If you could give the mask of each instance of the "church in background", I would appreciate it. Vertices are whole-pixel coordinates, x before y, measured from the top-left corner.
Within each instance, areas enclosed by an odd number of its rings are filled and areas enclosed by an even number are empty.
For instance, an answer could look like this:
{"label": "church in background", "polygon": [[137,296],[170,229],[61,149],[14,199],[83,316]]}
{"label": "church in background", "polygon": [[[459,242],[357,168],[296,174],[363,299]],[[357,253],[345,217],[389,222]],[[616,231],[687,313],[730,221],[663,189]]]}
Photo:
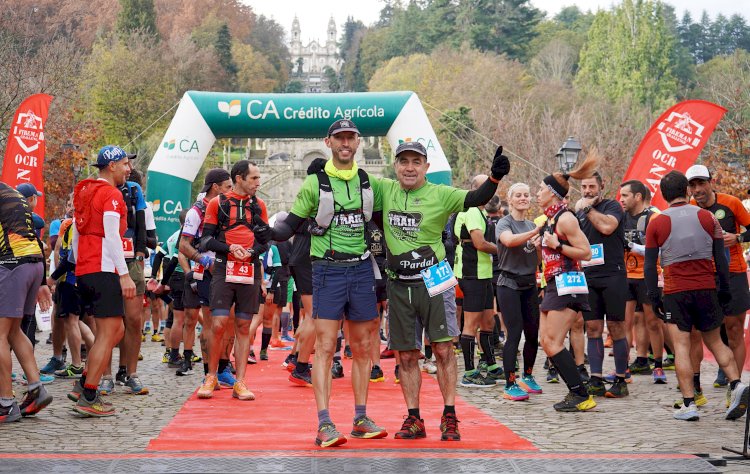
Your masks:
{"label": "church in background", "polygon": [[321,44],[317,39],[310,40],[307,45],[303,45],[301,37],[301,31],[299,19],[295,16],[292,25],[290,47],[290,55],[293,65],[291,79],[298,81],[303,85],[303,92],[310,93],[330,92],[329,84],[330,80],[338,76],[343,62],[337,55],[337,28],[333,16],[329,20],[325,44]]}

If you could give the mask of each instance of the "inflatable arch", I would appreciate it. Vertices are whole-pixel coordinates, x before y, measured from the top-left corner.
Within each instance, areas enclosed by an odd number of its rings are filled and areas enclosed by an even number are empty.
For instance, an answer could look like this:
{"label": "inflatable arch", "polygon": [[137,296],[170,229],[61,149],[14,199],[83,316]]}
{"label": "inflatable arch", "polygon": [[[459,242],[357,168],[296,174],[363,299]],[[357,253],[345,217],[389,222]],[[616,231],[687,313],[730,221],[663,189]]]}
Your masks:
{"label": "inflatable arch", "polygon": [[428,179],[432,182],[450,184],[451,176],[450,167],[422,105],[414,92],[392,92],[318,94],[254,94],[188,91],[184,95],[159,147],[148,168],[148,195],[153,205],[158,234],[164,239],[179,228],[179,212],[191,204],[191,186],[216,139],[225,138],[322,138],[333,121],[344,118],[354,120],[363,136],[385,136],[393,150],[403,141],[418,141],[425,145],[431,165]]}

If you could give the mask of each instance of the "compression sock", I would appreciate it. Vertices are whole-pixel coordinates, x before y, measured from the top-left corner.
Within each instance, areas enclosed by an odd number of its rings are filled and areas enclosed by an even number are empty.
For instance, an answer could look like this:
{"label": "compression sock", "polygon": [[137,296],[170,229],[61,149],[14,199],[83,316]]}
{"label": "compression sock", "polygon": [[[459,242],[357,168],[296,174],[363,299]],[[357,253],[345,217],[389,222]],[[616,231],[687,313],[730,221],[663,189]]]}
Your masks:
{"label": "compression sock", "polygon": [[184,359],[188,361],[192,361],[193,355],[194,355],[193,350],[187,350],[187,349],[183,351],[183,355]]}
{"label": "compression sock", "polygon": [[460,335],[460,342],[464,359],[465,367],[465,371],[468,372],[474,370],[474,362],[475,340],[474,336],[470,335]]}
{"label": "compression sock", "polygon": [[318,413],[319,426],[323,425],[325,423],[332,423],[328,409],[322,409],[324,410],[319,410]]}
{"label": "compression sock", "polygon": [[272,328],[263,328],[262,331],[262,338],[261,349],[262,351],[267,350],[268,347],[272,336]]}
{"label": "compression sock", "polygon": [[98,387],[95,385],[89,384],[85,384],[83,390],[83,394],[82,394],[88,402],[94,401],[97,395],[97,391]]}
{"label": "compression sock", "polygon": [[654,360],[654,364],[655,368],[663,368],[663,359],[661,358],[655,358]]}
{"label": "compression sock", "polygon": [[588,396],[587,390],[583,383],[580,375],[575,364],[575,361],[570,353],[567,349],[563,348],[562,350],[550,358],[568,387],[570,391],[582,396]]}
{"label": "compression sock", "polygon": [[702,392],[700,377],[700,372],[693,374],[694,390]]}
{"label": "compression sock", "polygon": [[600,335],[598,338],[588,337],[587,348],[589,357],[591,374],[601,376],[603,371],[604,349],[604,344],[603,339]]}
{"label": "compression sock", "polygon": [[218,374],[222,373],[227,368],[229,361],[228,359],[220,359],[218,364],[218,368],[217,373]]}
{"label": "compression sock", "polygon": [[356,422],[356,420],[366,416],[366,405],[355,405],[355,412],[354,419]]}
{"label": "compression sock", "polygon": [[613,349],[615,365],[615,370],[616,374],[625,374],[628,368],[628,361],[629,349],[627,339],[623,337],[622,339],[613,340]]}
{"label": "compression sock", "polygon": [[414,408],[412,409],[408,409],[408,415],[410,416],[414,416],[418,419],[421,419],[420,414],[420,409],[418,408]]}
{"label": "compression sock", "polygon": [[289,335],[288,331],[289,327],[289,323],[290,315],[288,312],[284,311],[281,314],[280,318],[281,326],[281,330],[282,336],[288,337]]}
{"label": "compression sock", "polygon": [[451,414],[455,415],[455,405],[445,405],[444,408],[443,412],[443,416],[448,415],[446,414]]}
{"label": "compression sock", "polygon": [[179,348],[172,348],[174,349],[170,349],[170,353],[169,358],[172,360],[177,360],[179,356]]}
{"label": "compression sock", "polygon": [[337,339],[336,348],[334,358],[337,357],[339,358],[336,360],[341,360],[341,351],[342,345],[343,333],[340,329]]}
{"label": "compression sock", "polygon": [[427,360],[431,360],[432,358],[433,353],[432,349],[431,344],[426,344],[424,350],[425,357]]}
{"label": "compression sock", "polygon": [[480,331],[480,336],[479,338],[484,360],[488,366],[493,366],[496,362],[493,349],[491,340],[493,332],[489,331]]}

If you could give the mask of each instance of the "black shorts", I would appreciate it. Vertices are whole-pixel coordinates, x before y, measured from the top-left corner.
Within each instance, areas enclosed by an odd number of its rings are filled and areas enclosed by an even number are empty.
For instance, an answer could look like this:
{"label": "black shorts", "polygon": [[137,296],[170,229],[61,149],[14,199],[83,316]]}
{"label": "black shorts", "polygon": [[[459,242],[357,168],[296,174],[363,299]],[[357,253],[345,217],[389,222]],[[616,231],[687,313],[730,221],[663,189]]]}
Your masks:
{"label": "black shorts", "polygon": [[[748,287],[748,275],[743,271],[742,273],[730,273],[730,279],[729,281],[732,298],[730,302],[722,307],[723,312],[725,316],[739,316],[744,318],[746,313],[750,308],[750,291]],[[718,277],[717,280],[717,288],[718,286]]]}
{"label": "black shorts", "polygon": [[690,333],[693,327],[704,333],[720,327],[723,321],[723,316],[716,290],[694,290],[663,295],[665,315],[664,319],[666,323],[676,324],[679,330]]}
{"label": "black shorts", "polygon": [[82,308],[79,289],[73,284],[65,282],[62,282],[57,285],[55,292],[55,302],[57,306],[57,318],[66,318],[71,314],[80,316]]}
{"label": "black shorts", "polygon": [[605,316],[608,321],[625,321],[625,308],[628,291],[628,283],[626,274],[622,273],[606,277],[587,278],[589,291],[588,300],[590,311],[583,311],[584,321],[604,320]]}
{"label": "black shorts", "polygon": [[628,278],[628,286],[627,301],[636,301],[635,312],[643,312],[643,304],[651,304],[648,298],[646,285],[644,279],[634,279]]}
{"label": "black shorts", "polygon": [[312,283],[312,263],[307,263],[308,264],[290,266],[289,268],[292,276],[294,279],[298,292],[302,295],[312,295],[313,284]]}
{"label": "black shorts", "polygon": [[182,311],[185,309],[183,298],[185,287],[185,278],[184,273],[175,271],[172,274],[169,280],[168,285],[170,289],[169,295],[172,299],[173,310]]}
{"label": "black shorts", "polygon": [[[378,303],[382,303],[388,299],[387,288],[387,281],[384,277],[384,279],[375,279],[375,287],[376,299]],[[382,271],[381,274],[382,276]]]}
{"label": "black shorts", "polygon": [[459,279],[459,285],[463,293],[463,312],[481,312],[488,309],[494,309],[494,293],[491,279]]}
{"label": "black shorts", "polygon": [[287,305],[288,301],[289,279],[284,280],[272,281],[272,285],[273,303],[278,306],[283,308]]}
{"label": "black shorts", "polygon": [[210,306],[210,300],[212,276],[207,270],[203,276],[203,280],[196,281],[197,292],[193,290],[186,278],[184,279],[183,302],[184,308],[193,309],[197,309],[203,306]]}
{"label": "black shorts", "polygon": [[225,268],[221,265],[216,265],[214,274],[211,280],[210,293],[210,305],[212,316],[229,316],[231,307],[235,306],[235,318],[247,320],[252,319],[253,313],[259,293],[258,283],[252,284],[230,283],[225,282]]}
{"label": "black shorts", "polygon": [[121,287],[118,275],[108,272],[98,272],[89,274],[77,276],[77,285],[79,290],[83,312],[96,318],[117,317],[124,317],[124,304]]}
{"label": "black shorts", "polygon": [[588,295],[583,294],[575,295],[558,295],[554,277],[551,278],[544,289],[544,295],[539,309],[542,312],[557,311],[561,311],[569,308],[577,312],[584,312],[590,310],[588,299]]}

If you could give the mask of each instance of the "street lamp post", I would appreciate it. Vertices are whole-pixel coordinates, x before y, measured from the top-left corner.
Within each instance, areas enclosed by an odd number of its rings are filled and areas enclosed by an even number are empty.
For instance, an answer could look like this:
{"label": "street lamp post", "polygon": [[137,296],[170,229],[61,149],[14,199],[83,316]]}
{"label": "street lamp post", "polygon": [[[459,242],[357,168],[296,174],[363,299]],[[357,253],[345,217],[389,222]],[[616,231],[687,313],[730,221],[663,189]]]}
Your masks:
{"label": "street lamp post", "polygon": [[[71,171],[74,178],[72,188],[73,186],[73,190],[83,170],[84,166],[74,160],[71,164]],[[64,153],[73,153],[79,150],[79,145],[76,145],[69,140],[60,146]]]}
{"label": "street lamp post", "polygon": [[568,173],[575,167],[582,149],[580,142],[575,137],[569,136],[561,147],[556,155],[555,155],[558,160],[559,168],[563,173]]}

